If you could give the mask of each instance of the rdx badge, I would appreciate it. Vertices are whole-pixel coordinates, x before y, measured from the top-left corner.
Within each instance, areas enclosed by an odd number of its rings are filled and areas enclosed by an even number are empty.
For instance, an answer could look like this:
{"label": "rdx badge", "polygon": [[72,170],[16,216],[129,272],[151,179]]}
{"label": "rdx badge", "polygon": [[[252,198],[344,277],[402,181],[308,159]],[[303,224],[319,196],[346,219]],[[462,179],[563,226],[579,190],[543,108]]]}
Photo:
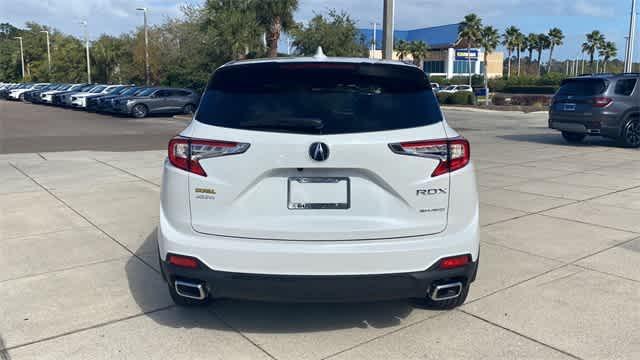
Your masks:
{"label": "rdx badge", "polygon": [[447,189],[438,188],[434,188],[432,189],[417,189],[416,192],[416,196],[425,196],[441,194],[447,194]]}

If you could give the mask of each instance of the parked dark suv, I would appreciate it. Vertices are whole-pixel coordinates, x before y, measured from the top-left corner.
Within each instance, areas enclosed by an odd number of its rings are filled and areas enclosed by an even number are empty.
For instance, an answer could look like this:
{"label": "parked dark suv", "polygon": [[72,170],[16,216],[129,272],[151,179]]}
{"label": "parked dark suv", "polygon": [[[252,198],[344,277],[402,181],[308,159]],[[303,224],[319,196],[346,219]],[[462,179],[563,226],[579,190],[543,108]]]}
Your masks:
{"label": "parked dark suv", "polygon": [[143,92],[133,96],[119,98],[114,101],[113,111],[118,113],[131,115],[137,118],[143,118],[152,113],[182,113],[189,114],[195,112],[199,99],[199,95],[192,90],[173,88],[150,88]]}
{"label": "parked dark suv", "polygon": [[560,88],[553,98],[549,113],[549,127],[562,131],[562,136],[569,142],[580,142],[588,135],[596,135],[616,139],[624,146],[633,147],[640,147],[640,73],[626,73],[613,75],[609,74],[583,76],[564,80]]}

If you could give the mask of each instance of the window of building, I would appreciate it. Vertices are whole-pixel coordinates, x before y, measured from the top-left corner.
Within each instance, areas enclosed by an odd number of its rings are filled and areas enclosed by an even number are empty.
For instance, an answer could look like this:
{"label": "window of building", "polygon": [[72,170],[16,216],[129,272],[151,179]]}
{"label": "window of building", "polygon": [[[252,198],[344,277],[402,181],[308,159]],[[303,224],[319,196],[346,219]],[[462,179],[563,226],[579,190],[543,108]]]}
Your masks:
{"label": "window of building", "polygon": [[424,64],[424,71],[427,73],[445,73],[445,62],[443,61],[425,61]]}
{"label": "window of building", "polygon": [[[456,73],[469,73],[469,62],[465,60],[455,60],[453,64],[453,72]],[[471,61],[471,65],[472,73],[476,73],[475,72],[476,61]]]}

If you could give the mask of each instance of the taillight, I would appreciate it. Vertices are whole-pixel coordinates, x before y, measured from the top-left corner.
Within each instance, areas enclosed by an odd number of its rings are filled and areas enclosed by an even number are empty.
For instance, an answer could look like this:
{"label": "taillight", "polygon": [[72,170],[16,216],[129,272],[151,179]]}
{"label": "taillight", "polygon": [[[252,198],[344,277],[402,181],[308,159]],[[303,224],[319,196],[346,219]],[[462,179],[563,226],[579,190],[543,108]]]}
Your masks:
{"label": "taillight", "polygon": [[470,256],[468,255],[463,255],[461,256],[457,256],[445,258],[441,260],[439,264],[439,268],[444,270],[449,269],[451,269],[461,267],[467,265],[470,261]]}
{"label": "taillight", "polygon": [[234,142],[211,140],[195,139],[180,137],[175,137],[169,142],[168,155],[171,164],[176,167],[189,172],[206,177],[207,175],[199,161],[204,159],[244,153],[249,148],[250,144]]}
{"label": "taillight", "polygon": [[188,268],[192,268],[193,269],[198,268],[198,262],[195,258],[184,256],[172,254],[168,256],[168,263],[180,267]]}
{"label": "taillight", "polygon": [[613,99],[606,97],[594,97],[592,100],[592,107],[601,108],[606,107],[612,103],[613,101]]}
{"label": "taillight", "polygon": [[461,137],[449,139],[406,142],[389,144],[390,149],[395,153],[399,154],[437,159],[439,163],[431,175],[433,177],[457,170],[467,165],[470,160],[470,146],[468,141]]}

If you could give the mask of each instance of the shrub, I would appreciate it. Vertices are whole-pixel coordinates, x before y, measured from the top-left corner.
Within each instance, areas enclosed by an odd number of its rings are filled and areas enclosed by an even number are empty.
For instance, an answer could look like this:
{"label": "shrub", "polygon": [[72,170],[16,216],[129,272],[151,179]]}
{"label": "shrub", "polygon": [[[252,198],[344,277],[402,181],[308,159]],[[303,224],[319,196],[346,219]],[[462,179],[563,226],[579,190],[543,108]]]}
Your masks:
{"label": "shrub", "polygon": [[507,93],[522,94],[553,94],[557,91],[559,87],[554,85],[524,85],[522,86],[506,86],[503,91]]}
{"label": "shrub", "polygon": [[451,94],[449,93],[445,93],[439,92],[441,93],[437,93],[437,97],[440,104],[446,104]]}
{"label": "shrub", "polygon": [[492,100],[492,104],[501,106],[503,105],[507,105],[506,98],[505,96],[500,94],[497,94],[493,96]]}
{"label": "shrub", "polygon": [[470,92],[458,92],[451,94],[447,99],[447,104],[468,105],[475,105],[476,103],[476,98],[474,94]]}

